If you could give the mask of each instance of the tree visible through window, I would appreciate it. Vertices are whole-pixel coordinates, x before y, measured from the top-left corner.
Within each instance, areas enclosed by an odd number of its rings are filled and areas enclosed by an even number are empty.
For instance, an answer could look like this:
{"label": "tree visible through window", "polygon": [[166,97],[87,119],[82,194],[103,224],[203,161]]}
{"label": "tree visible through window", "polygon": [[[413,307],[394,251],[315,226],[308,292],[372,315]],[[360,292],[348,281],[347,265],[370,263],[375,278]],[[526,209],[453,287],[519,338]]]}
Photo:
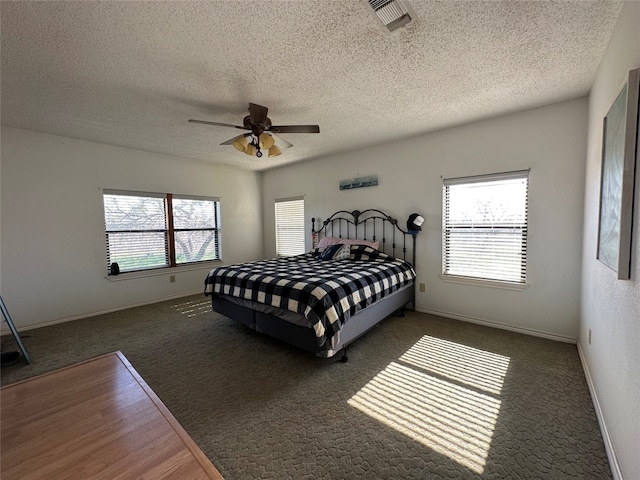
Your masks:
{"label": "tree visible through window", "polygon": [[443,181],[443,275],[448,275],[524,284],[526,280],[526,268],[528,221],[528,170],[484,176],[449,179]]}
{"label": "tree visible through window", "polygon": [[172,205],[176,264],[188,263],[220,259],[220,243],[219,239],[220,207],[219,201],[213,199],[173,196]]}
{"label": "tree visible through window", "polygon": [[103,195],[107,254],[107,266],[110,272],[112,264],[117,263],[121,272],[170,267],[182,264],[220,259],[220,201],[216,198],[181,196],[165,194],[112,191],[105,190]]}
{"label": "tree visible through window", "polygon": [[279,256],[291,256],[305,253],[304,200],[301,196],[296,198],[280,199],[275,201],[276,247],[276,254]]}

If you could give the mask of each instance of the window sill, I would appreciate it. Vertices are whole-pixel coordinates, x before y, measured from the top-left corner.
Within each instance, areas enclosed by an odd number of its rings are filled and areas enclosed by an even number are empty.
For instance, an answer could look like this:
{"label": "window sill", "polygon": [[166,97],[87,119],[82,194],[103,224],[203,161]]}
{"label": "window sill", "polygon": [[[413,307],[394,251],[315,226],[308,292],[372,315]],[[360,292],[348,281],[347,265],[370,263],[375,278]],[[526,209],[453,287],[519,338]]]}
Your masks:
{"label": "window sill", "polygon": [[485,279],[461,276],[440,274],[440,278],[447,283],[454,283],[479,286],[502,289],[517,291],[523,291],[530,285],[526,283],[523,284],[519,283],[502,281]]}
{"label": "window sill", "polygon": [[108,281],[115,282],[139,278],[143,278],[157,276],[167,276],[189,271],[210,270],[218,264],[222,263],[221,260],[214,260],[197,264],[187,265],[176,267],[171,267],[138,271],[118,274],[119,275],[105,275],[105,277]]}

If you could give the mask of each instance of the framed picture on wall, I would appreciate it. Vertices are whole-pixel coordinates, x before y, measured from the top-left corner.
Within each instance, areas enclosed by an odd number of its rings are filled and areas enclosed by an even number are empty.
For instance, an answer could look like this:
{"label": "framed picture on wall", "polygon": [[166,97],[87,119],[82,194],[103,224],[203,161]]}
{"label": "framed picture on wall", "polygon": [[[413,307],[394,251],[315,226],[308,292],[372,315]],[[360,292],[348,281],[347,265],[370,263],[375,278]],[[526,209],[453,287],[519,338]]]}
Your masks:
{"label": "framed picture on wall", "polygon": [[638,132],[638,121],[640,82],[640,69],[630,71],[626,82],[604,119],[601,176],[600,203],[597,258],[617,273],[617,278],[625,280],[630,278],[631,254],[631,244],[637,152],[639,139]]}

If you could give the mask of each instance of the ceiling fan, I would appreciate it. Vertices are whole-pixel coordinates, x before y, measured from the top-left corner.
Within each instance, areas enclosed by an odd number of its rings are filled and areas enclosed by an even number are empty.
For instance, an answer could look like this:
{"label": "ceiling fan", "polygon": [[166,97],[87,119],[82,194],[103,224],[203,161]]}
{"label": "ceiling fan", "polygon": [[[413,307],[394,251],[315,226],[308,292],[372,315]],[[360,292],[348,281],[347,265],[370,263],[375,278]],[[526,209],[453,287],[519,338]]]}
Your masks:
{"label": "ceiling fan", "polygon": [[251,156],[262,157],[263,155],[261,149],[268,150],[268,157],[273,157],[281,154],[281,149],[274,143],[277,138],[281,148],[290,148],[292,144],[281,138],[276,135],[282,133],[319,133],[320,130],[318,125],[295,125],[273,126],[271,120],[267,117],[268,109],[269,108],[249,102],[249,115],[245,116],[243,120],[243,126],[234,125],[223,123],[191,119],[187,121],[194,123],[235,128],[243,130],[247,130],[251,133],[245,133],[224,142],[220,145],[232,145],[238,150]]}

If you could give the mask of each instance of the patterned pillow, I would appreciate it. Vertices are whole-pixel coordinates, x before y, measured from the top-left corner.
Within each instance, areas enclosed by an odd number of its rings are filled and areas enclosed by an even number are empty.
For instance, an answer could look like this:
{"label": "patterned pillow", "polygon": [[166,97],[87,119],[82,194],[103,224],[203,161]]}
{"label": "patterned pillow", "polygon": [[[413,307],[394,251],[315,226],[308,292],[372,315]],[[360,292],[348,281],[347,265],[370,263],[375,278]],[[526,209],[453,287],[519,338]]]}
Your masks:
{"label": "patterned pillow", "polygon": [[333,255],[332,259],[335,260],[342,260],[349,259],[351,254],[351,245],[344,245]]}
{"label": "patterned pillow", "polygon": [[319,254],[318,259],[323,260],[331,260],[338,251],[341,250],[344,245],[340,244],[336,244],[327,247]]}
{"label": "patterned pillow", "polygon": [[350,254],[349,258],[352,260],[384,260],[390,258],[389,255],[385,254],[378,250],[368,246],[364,245],[350,245]]}

